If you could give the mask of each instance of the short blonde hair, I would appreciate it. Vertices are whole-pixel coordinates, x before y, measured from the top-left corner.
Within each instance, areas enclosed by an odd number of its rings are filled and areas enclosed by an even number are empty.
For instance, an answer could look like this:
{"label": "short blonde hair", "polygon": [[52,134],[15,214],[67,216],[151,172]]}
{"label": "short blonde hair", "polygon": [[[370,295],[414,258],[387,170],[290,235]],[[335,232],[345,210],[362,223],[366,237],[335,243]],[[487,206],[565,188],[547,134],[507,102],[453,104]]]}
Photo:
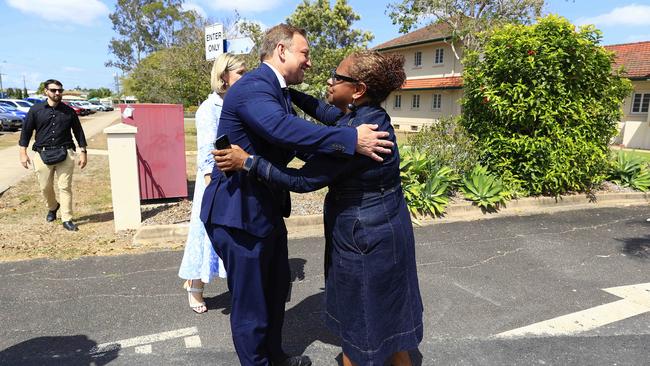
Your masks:
{"label": "short blonde hair", "polygon": [[222,78],[225,74],[227,72],[236,70],[244,66],[244,61],[241,57],[228,53],[223,53],[217,57],[213,64],[211,71],[211,87],[214,92],[221,93],[225,93],[229,86],[224,81]]}

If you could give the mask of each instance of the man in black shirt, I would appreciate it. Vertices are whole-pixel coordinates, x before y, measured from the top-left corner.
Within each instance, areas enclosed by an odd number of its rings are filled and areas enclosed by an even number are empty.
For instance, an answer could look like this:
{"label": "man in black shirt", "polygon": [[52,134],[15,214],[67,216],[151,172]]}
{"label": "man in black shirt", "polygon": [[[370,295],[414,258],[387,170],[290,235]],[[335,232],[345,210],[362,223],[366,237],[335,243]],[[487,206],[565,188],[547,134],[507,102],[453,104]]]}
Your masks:
{"label": "man in black shirt", "polygon": [[[61,208],[61,217],[64,228],[70,231],[78,230],[77,226],[72,222],[72,177],[74,169],[74,157],[75,145],[72,139],[71,130],[80,148],[78,164],[82,170],[86,165],[87,161],[85,136],[79,120],[73,109],[61,102],[63,90],[61,82],[49,78],[45,83],[46,102],[33,105],[28,113],[23,126],[19,143],[21,164],[27,169],[30,163],[30,159],[27,154],[27,149],[33,133],[36,130],[35,142],[31,148],[37,152],[34,156],[34,167],[42,193],[45,199],[48,209],[46,220],[50,222],[55,220],[58,209]],[[52,149],[61,151],[60,158],[45,164],[46,154],[52,153]],[[60,203],[56,199],[54,188],[54,174],[56,172]]]}

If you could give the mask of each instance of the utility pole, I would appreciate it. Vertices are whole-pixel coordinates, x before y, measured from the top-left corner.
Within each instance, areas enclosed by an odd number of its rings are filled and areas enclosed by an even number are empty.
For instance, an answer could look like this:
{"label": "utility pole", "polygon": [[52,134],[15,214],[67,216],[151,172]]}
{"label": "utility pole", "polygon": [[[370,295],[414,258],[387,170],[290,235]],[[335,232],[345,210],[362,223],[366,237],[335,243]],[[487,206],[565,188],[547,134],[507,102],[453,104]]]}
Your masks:
{"label": "utility pole", "polygon": [[2,83],[2,76],[7,74],[3,74],[1,69],[2,63],[6,63],[6,61],[2,60],[4,61],[0,61],[0,96],[4,97],[4,91]]}
{"label": "utility pole", "polygon": [[114,73],[114,79],[116,95],[120,96],[118,95],[120,95],[119,77],[117,73]]}
{"label": "utility pole", "polygon": [[26,83],[25,76],[23,73],[22,78],[23,76],[23,82],[24,86],[23,90],[24,94],[24,98],[25,98],[29,97],[28,92],[26,87]]}

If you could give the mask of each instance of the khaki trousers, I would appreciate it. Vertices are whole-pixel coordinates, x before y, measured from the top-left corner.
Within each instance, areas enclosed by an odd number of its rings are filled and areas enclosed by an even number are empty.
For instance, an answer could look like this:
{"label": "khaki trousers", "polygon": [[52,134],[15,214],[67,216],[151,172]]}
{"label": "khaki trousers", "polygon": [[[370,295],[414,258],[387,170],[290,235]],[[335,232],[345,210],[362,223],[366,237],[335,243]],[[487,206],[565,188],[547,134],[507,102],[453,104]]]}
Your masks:
{"label": "khaki trousers", "polygon": [[48,165],[43,163],[38,152],[35,152],[33,160],[34,166],[41,192],[45,200],[48,210],[54,210],[57,206],[57,202],[54,187],[54,177],[56,172],[57,180],[57,186],[59,195],[61,218],[63,222],[72,220],[72,179],[75,162],[73,149],[68,149],[67,158],[63,161],[54,165]]}

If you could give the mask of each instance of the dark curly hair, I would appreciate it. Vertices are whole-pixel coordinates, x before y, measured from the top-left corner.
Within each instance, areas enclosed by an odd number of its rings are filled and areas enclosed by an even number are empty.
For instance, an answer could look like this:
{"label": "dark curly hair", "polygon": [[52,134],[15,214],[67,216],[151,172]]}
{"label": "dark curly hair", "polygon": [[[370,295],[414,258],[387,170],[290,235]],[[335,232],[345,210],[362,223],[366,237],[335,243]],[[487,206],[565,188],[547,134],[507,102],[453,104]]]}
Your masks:
{"label": "dark curly hair", "polygon": [[404,67],[404,56],[395,53],[385,54],[381,54],[375,51],[360,51],[349,55],[352,59],[352,63],[349,71],[352,77],[362,81],[367,87],[366,95],[371,99],[371,103],[378,104],[384,101],[392,91],[399,89],[403,84],[406,78]]}

